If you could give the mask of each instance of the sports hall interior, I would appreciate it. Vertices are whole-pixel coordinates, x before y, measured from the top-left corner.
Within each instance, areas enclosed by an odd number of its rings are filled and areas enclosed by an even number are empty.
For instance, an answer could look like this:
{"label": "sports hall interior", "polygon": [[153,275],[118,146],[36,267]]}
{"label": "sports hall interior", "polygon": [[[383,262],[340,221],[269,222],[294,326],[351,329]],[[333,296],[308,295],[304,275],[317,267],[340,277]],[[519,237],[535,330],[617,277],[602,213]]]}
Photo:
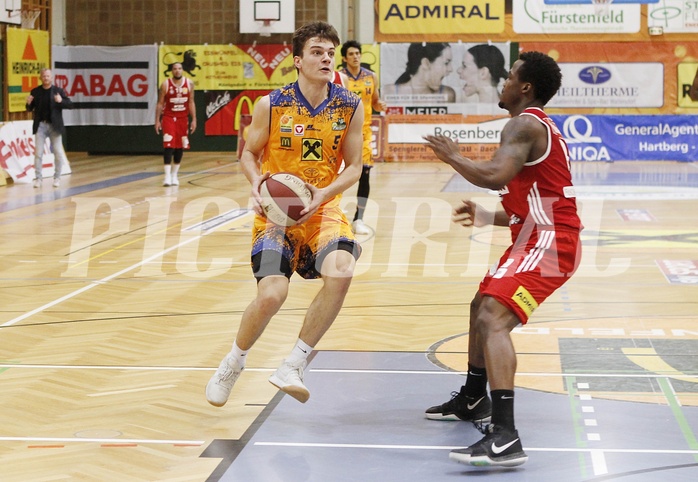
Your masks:
{"label": "sports hall interior", "polygon": [[[470,423],[427,421],[424,409],[447,400],[463,383],[467,360],[469,304],[482,277],[511,241],[507,228],[464,228],[451,222],[451,209],[464,198],[494,207],[498,196],[471,184],[440,161],[376,161],[365,219],[371,233],[359,237],[363,250],[352,285],[337,320],[316,347],[305,374],[311,400],[302,405],[266,381],[294,344],[307,307],[320,283],[292,277],[288,299],[249,354],[248,364],[224,408],[207,404],[203,388],[232,343],[242,312],[257,291],[249,260],[253,213],[249,208],[249,185],[237,161],[237,137],[205,135],[205,92],[196,91],[198,128],[182,161],[179,186],[162,187],[162,143],[152,126],[72,126],[64,138],[72,171],[56,189],[7,180],[0,195],[0,481],[270,481],[448,481],[455,480],[540,481],[692,481],[698,478],[698,333],[697,317],[698,163],[672,159],[572,162],[583,225],[583,262],[574,277],[540,306],[526,326],[515,329],[512,337],[518,354],[516,420],[529,461],[514,469],[469,467],[449,461],[448,452],[479,440],[481,435]],[[240,33],[239,0],[22,0],[22,8],[39,10],[34,28],[49,31],[52,45],[95,46],[291,43],[289,34]],[[337,26],[342,42],[353,37],[368,45],[376,39],[375,1],[369,0],[294,0],[295,26],[322,19]],[[546,42],[542,36],[513,37],[511,0],[505,0],[506,30],[493,41]],[[4,123],[32,119],[27,112],[7,112],[7,71],[3,80]],[[356,206],[355,187],[344,194],[341,206],[350,214]],[[638,49],[659,41],[648,34],[645,14]],[[488,42],[488,35],[464,34],[462,42]],[[698,108],[679,109],[679,114],[695,119]],[[589,41],[624,42],[622,34]],[[407,32],[391,41],[412,42],[415,36]],[[458,42],[451,37],[429,37],[429,41]],[[694,34],[676,34],[675,40],[694,39]],[[1,24],[3,44],[10,26]]]}

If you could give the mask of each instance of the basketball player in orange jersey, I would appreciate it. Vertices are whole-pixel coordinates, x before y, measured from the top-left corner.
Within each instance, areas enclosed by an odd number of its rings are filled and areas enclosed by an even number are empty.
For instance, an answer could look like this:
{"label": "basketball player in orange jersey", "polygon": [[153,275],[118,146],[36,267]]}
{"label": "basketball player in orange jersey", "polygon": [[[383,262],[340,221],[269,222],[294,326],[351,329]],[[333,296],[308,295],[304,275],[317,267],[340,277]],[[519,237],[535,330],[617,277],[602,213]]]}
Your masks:
{"label": "basketball player in orange jersey", "polygon": [[[580,232],[582,228],[577,209],[567,146],[555,124],[543,111],[543,107],[558,92],[562,77],[559,66],[552,58],[539,52],[524,52],[513,65],[504,85],[499,104],[513,116],[501,131],[501,144],[489,162],[475,162],[460,155],[457,143],[444,136],[425,136],[428,145],[441,160],[450,165],[468,181],[480,187],[499,190],[503,210],[492,213],[484,211],[472,201],[466,201],[454,210],[454,221],[466,226],[491,224],[510,227],[513,243],[483,280],[470,306],[470,322],[468,352],[468,373],[465,384],[448,402],[427,409],[426,418],[436,420],[463,420],[477,422],[491,421],[482,440],[466,448],[451,451],[450,458],[462,463],[477,465],[515,466],[525,463],[527,459],[514,424],[514,380],[516,368],[516,355],[509,332],[519,324],[525,324],[535,309],[576,271],[581,253]],[[489,379],[490,397],[485,389]]]}
{"label": "basketball player in orange jersey", "polygon": [[363,146],[362,156],[363,162],[362,174],[359,180],[357,195],[357,207],[352,224],[354,232],[361,235],[370,234],[371,230],[363,223],[363,216],[370,191],[370,173],[374,163],[371,143],[372,135],[371,127],[373,110],[380,112],[386,110],[386,103],[380,99],[377,78],[374,72],[361,66],[361,44],[353,39],[344,43],[341,48],[341,55],[345,66],[341,71],[347,78],[346,87],[361,97],[364,107]]}
{"label": "basketball player in orange jersey", "polygon": [[[162,131],[164,152],[164,168],[165,176],[162,186],[179,186],[178,173],[184,150],[190,148],[188,135],[196,130],[196,111],[194,97],[194,82],[183,76],[183,68],[181,63],[175,63],[172,67],[172,77],[164,81],[160,87],[155,119],[155,129],[158,134]],[[191,115],[191,124],[188,123]]]}
{"label": "basketball player in orange jersey", "polygon": [[[253,228],[252,267],[257,283],[257,295],[244,311],[232,349],[224,358],[205,388],[207,400],[214,406],[224,406],[234,384],[244,369],[247,353],[286,300],[291,276],[295,272],[307,279],[322,278],[323,284],[308,309],[296,343],[290,354],[269,379],[272,384],[305,404],[311,394],[302,381],[307,358],[338,315],[351,282],[355,263],[361,251],[349,223],[339,205],[341,193],[357,182],[361,172],[363,106],[359,97],[333,82],[335,48],[340,43],[336,29],[326,22],[312,22],[296,30],[293,36],[293,54],[299,80],[265,96],[255,105],[246,143],[240,159],[241,168],[251,185],[251,197],[256,215]],[[292,173],[303,179],[312,194],[312,201],[296,225],[286,228],[272,224],[263,215],[259,185],[272,174],[283,171]],[[343,160],[346,168],[339,172]]]}

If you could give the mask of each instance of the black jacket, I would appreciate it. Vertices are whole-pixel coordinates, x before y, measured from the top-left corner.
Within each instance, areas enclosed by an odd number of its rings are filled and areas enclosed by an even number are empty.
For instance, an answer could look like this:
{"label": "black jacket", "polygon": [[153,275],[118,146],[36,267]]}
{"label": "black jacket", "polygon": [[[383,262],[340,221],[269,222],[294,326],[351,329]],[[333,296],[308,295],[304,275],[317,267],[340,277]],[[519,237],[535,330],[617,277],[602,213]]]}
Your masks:
{"label": "black jacket", "polygon": [[[55,130],[64,135],[65,129],[62,114],[62,109],[73,109],[73,104],[63,89],[51,84],[50,91],[50,122]],[[35,105],[37,98],[41,93],[43,86],[39,86],[31,90],[30,94],[34,97],[33,101],[26,105],[26,110],[34,112],[33,129],[33,134],[36,134],[40,121],[37,116],[36,109],[39,105]],[[56,103],[54,99],[56,93],[61,95],[62,103]]]}

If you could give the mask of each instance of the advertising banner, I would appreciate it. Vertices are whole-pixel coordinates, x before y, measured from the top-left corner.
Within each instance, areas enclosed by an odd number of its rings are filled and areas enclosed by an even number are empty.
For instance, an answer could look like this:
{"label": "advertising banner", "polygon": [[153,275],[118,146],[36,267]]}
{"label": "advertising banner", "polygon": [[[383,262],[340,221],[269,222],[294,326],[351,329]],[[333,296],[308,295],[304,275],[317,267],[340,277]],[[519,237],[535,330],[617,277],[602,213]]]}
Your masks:
{"label": "advertising banner", "polygon": [[559,62],[563,77],[563,85],[553,99],[548,104],[549,108],[661,108],[664,103],[664,64],[660,62],[631,62],[615,63],[607,62],[595,64],[587,63],[571,63]]}
{"label": "advertising banner", "polygon": [[438,115],[449,114],[480,115],[500,115],[504,112],[498,107],[498,97],[510,66],[510,45],[506,43],[431,43],[416,42],[412,43],[381,43],[381,60],[380,65],[381,97],[388,105],[390,114]]}
{"label": "advertising banner", "polygon": [[698,136],[698,115],[550,115],[560,129],[569,147],[571,160],[578,161],[658,160],[685,161],[698,161],[698,150],[695,140]]}
{"label": "advertising banner", "polygon": [[647,22],[649,27],[660,27],[663,33],[698,33],[698,1],[674,0],[663,0],[653,5],[648,5]]}
{"label": "advertising banner", "polygon": [[613,2],[600,9],[589,1],[585,4],[550,5],[544,0],[518,0],[513,2],[513,28],[515,33],[522,34],[569,34],[573,35],[621,33],[628,34],[640,32],[641,7],[639,3],[629,4]]}
{"label": "advertising banner", "polygon": [[173,63],[181,63],[186,76],[193,80],[197,90],[214,90],[218,91],[235,90],[273,90],[296,80],[297,76],[293,61],[291,45],[279,44],[254,45],[165,45],[159,47],[159,84],[169,77]]}
{"label": "advertising banner", "polygon": [[[28,120],[0,123],[0,167],[8,173],[15,183],[29,183],[35,178],[34,159],[35,146],[32,131],[33,122]],[[54,175],[54,155],[51,150],[50,141],[47,138],[42,163],[42,173],[45,179]],[[71,174],[71,166],[67,163],[63,167],[62,174]]]}
{"label": "advertising banner", "polygon": [[6,33],[7,49],[6,66],[9,104],[8,108],[9,112],[26,112],[26,100],[32,88],[40,85],[40,69],[49,67],[49,32],[16,28],[7,28]]}
{"label": "advertising banner", "polygon": [[505,27],[505,0],[477,0],[466,2],[459,0],[441,0],[437,2],[430,0],[377,0],[378,30],[383,34],[401,34],[405,32],[410,32],[416,35],[429,34],[502,33]]}
{"label": "advertising banner", "polygon": [[498,148],[502,129],[509,119],[508,117],[494,119],[489,116],[469,116],[453,115],[431,116],[390,115],[385,117],[387,126],[387,140],[384,152],[384,160],[389,161],[434,161],[438,160],[431,149],[426,147],[423,135],[444,135],[450,137],[459,144],[460,153],[474,160],[489,160],[493,152]]}
{"label": "advertising banner", "polygon": [[698,67],[698,43],[685,41],[660,41],[639,45],[623,42],[523,42],[519,45],[523,51],[537,50],[548,54],[557,61],[563,72],[562,88],[548,104],[548,109],[563,109],[569,113],[569,109],[583,109],[583,113],[600,114],[698,114],[698,103],[689,99],[688,92]]}
{"label": "advertising banner", "polygon": [[205,135],[210,136],[238,135],[242,125],[242,120],[244,116],[251,116],[256,102],[262,97],[270,92],[266,90],[252,91],[247,90],[241,91],[224,91],[205,91],[206,113]]}
{"label": "advertising banner", "polygon": [[64,89],[74,104],[73,109],[63,111],[63,118],[66,126],[105,125],[150,125],[154,123],[158,92],[156,64],[157,48],[154,44],[123,47],[86,46],[53,46],[54,84]]}

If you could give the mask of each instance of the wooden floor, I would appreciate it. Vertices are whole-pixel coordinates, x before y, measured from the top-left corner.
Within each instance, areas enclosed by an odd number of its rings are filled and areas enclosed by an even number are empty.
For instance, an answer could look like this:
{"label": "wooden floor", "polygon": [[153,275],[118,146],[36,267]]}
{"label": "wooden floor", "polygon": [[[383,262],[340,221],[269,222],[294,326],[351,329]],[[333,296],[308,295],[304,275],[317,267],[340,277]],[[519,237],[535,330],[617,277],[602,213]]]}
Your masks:
{"label": "wooden floor", "polygon": [[[0,188],[0,481],[205,481],[221,460],[199,456],[214,439],[239,439],[278,391],[266,379],[294,345],[305,309],[320,283],[294,278],[287,303],[249,354],[247,368],[225,408],[214,408],[205,401],[204,386],[232,342],[242,312],[254,295],[256,286],[249,269],[250,215],[247,210],[249,187],[231,153],[186,153],[178,187],[161,187],[161,156],[93,156],[71,153],[72,172],[56,190],[46,181],[42,189],[16,184]],[[450,223],[450,206],[468,196],[494,206],[496,197],[468,186],[447,167],[436,163],[378,164],[372,174],[372,188],[366,221],[376,232],[362,238],[364,251],[343,310],[317,350],[432,353],[446,368],[464,369],[466,337],[452,337],[466,333],[468,304],[481,277],[507,244],[507,230],[468,230]],[[698,223],[696,165],[666,162],[575,165],[580,184],[582,214],[586,226],[584,262],[578,274],[538,310],[526,330],[538,327],[582,337],[655,335],[695,342]],[[518,333],[519,371],[560,371],[557,337],[531,339]],[[343,201],[352,213],[355,192],[352,188]],[[698,395],[684,395],[683,404],[698,405]],[[695,381],[698,364],[693,357],[692,372],[681,373]],[[442,401],[449,394],[434,394],[434,402]]]}

